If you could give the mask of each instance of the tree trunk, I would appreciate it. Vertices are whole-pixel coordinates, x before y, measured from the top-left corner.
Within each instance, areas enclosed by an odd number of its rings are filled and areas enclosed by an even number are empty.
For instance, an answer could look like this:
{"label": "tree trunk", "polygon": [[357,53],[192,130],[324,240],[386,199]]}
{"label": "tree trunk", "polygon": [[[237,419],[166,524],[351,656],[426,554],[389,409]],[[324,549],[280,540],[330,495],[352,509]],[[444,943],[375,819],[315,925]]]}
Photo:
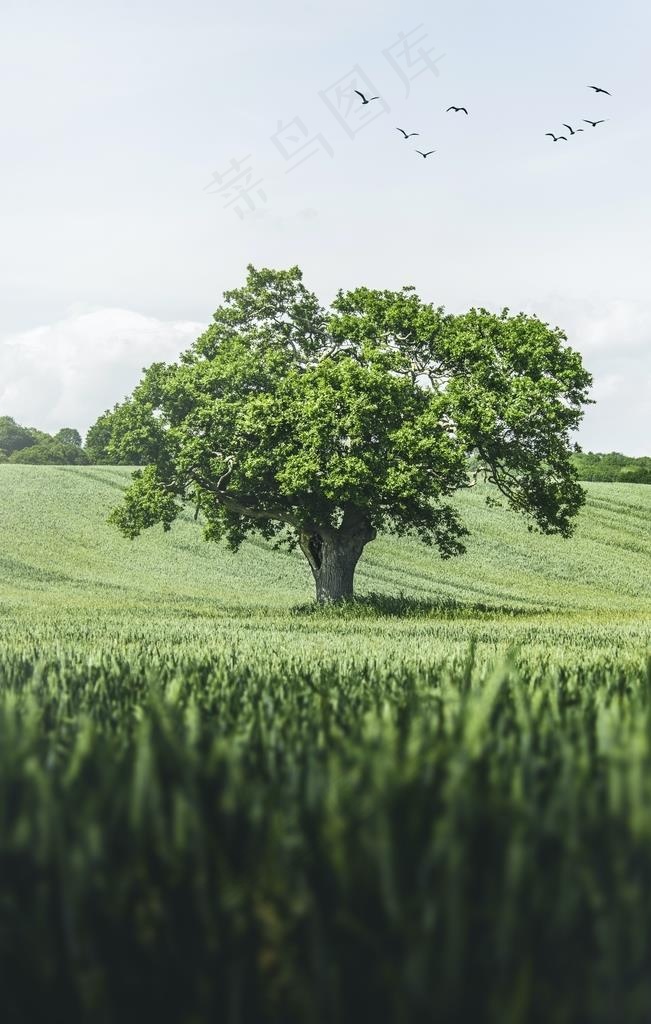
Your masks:
{"label": "tree trunk", "polygon": [[308,561],[315,581],[317,601],[322,603],[342,600],[353,597],[354,592],[353,585],[355,569],[366,543],[375,538],[376,532],[364,519],[348,524],[345,517],[340,530],[329,529],[300,534],[300,546]]}

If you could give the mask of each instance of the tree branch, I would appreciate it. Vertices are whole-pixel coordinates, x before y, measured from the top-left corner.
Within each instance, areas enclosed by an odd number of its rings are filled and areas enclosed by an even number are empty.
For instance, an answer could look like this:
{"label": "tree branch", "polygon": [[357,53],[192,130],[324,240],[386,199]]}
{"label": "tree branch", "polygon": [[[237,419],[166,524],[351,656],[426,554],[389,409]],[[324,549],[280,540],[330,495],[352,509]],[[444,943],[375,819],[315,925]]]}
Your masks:
{"label": "tree branch", "polygon": [[325,529],[310,523],[306,523],[294,515],[281,508],[275,507],[267,509],[256,509],[245,504],[219,487],[219,483],[223,478],[215,486],[197,473],[195,467],[189,470],[192,480],[202,488],[212,494],[228,509],[240,515],[246,516],[255,520],[276,520],[292,527],[299,531],[307,530],[311,532],[319,531],[323,533]]}
{"label": "tree branch", "polygon": [[[526,510],[526,503],[521,494],[516,493],[521,484],[520,480],[512,473],[507,470],[496,460],[491,460],[482,449],[478,447],[479,454],[490,469],[490,474],[487,478],[489,482],[493,483],[508,500],[513,503],[514,507]],[[508,479],[514,486],[509,486]]]}

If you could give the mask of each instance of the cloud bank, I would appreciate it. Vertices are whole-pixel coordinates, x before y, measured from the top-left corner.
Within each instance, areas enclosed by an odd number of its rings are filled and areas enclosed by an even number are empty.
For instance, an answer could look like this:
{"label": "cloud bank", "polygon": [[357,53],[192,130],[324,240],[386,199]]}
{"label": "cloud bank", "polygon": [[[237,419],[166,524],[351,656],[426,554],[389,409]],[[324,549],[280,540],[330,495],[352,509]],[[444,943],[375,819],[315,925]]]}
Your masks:
{"label": "cloud bank", "polygon": [[99,309],[72,315],[58,322],[12,335],[0,341],[0,415],[11,415],[19,422],[51,432],[70,424],[84,433],[100,414],[130,393],[140,378],[142,369],[153,362],[174,360],[205,328],[205,324],[188,321],[164,321],[125,309]]}
{"label": "cloud bank", "polygon": [[[21,423],[51,432],[71,425],[84,432],[101,413],[129,394],[140,378],[142,369],[154,361],[172,361],[206,328],[204,323],[188,321],[164,321],[125,309],[102,309],[73,313],[61,321],[6,337],[0,344],[0,415],[11,415]],[[564,327],[571,345],[580,351],[595,381],[592,395],[597,404],[588,408],[578,439],[586,450],[601,451],[618,450],[631,455],[651,455],[651,307],[624,301],[581,303],[550,299],[537,305],[544,319]]]}

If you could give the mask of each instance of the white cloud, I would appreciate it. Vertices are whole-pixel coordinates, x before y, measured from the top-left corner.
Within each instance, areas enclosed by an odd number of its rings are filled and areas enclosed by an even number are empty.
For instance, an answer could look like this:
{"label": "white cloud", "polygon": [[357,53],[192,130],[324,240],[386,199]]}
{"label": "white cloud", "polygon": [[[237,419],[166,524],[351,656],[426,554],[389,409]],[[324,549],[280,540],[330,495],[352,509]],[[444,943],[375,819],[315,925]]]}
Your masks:
{"label": "white cloud", "polygon": [[142,368],[153,362],[174,360],[204,329],[206,325],[189,321],[163,321],[124,309],[100,309],[88,312],[73,311],[66,319],[0,339],[0,415],[10,415],[23,424],[50,431],[69,425],[85,431],[98,415],[130,393],[140,378]]}
{"label": "white cloud", "polygon": [[613,374],[605,374],[595,379],[592,390],[591,397],[597,402],[613,398],[622,393],[622,388],[626,386],[626,381],[622,374],[615,373]]}
{"label": "white cloud", "polygon": [[576,303],[574,309],[566,307],[563,322],[571,326],[573,343],[585,353],[586,357],[605,355],[609,358],[648,352],[651,348],[651,307],[628,301],[615,299],[604,303],[593,302],[588,306]]}
{"label": "white cloud", "polygon": [[586,413],[578,439],[585,450],[602,451],[616,450],[631,455],[651,455],[651,303],[641,303],[622,299],[598,300],[554,300],[540,304],[547,319],[562,326],[572,347],[581,351],[585,364],[595,378],[591,396],[596,402]]}

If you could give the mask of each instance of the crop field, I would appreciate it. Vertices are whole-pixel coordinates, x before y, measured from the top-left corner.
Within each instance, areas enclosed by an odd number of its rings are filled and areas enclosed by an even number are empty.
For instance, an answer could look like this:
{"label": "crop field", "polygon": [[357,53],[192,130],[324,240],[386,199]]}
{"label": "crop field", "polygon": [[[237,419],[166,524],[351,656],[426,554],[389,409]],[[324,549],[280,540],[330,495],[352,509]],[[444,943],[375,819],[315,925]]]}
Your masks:
{"label": "crop field", "polygon": [[651,1008],[651,487],[632,484],[587,484],[588,501],[572,541],[530,534],[514,513],[485,507],[486,487],[458,497],[471,533],[466,556],[446,562],[415,541],[384,538],[368,546],[357,571],[358,602],[347,608],[314,609],[310,575],[301,557],[248,541],[237,555],[204,540],[190,512],[166,535],[160,528],[127,542],[105,523],[130,475],[120,468],[0,466],[0,980],[3,1021],[142,1021],[310,1024],[486,1021],[497,1024],[647,1024]]}
{"label": "crop field", "polygon": [[588,660],[603,653],[637,659],[648,640],[651,622],[651,489],[643,485],[587,484],[588,502],[571,541],[529,533],[523,521],[508,509],[485,507],[487,488],[478,487],[457,498],[471,532],[466,555],[446,561],[415,540],[382,538],[368,546],[359,564],[355,582],[362,601],[354,611],[320,611],[313,609],[313,583],[303,556],[273,550],[264,542],[246,542],[238,555],[204,539],[191,511],[166,534],[159,527],[127,542],[105,520],[131,475],[128,470],[111,467],[30,467],[0,465],[0,642],[11,650],[34,654],[74,652],[184,657],[230,655],[247,663],[262,655],[265,661],[373,661],[430,662],[466,652],[471,641],[487,654],[516,645],[554,660]]}

